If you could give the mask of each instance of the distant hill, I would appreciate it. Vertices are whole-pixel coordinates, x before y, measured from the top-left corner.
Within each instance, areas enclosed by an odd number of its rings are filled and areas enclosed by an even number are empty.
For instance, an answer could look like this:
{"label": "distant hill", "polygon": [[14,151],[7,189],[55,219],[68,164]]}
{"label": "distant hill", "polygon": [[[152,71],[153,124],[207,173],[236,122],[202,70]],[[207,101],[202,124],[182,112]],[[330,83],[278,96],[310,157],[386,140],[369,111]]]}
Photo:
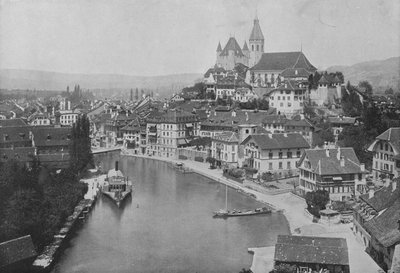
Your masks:
{"label": "distant hill", "polygon": [[351,66],[333,66],[326,69],[330,72],[340,71],[343,72],[346,82],[349,81],[354,85],[356,85],[361,81],[366,80],[370,82],[374,89],[374,92],[382,92],[391,87],[395,92],[400,90],[400,57],[393,57],[385,60],[381,60],[358,63]]}
{"label": "distant hill", "polygon": [[154,90],[162,97],[168,96],[175,92],[179,91],[184,87],[192,85],[202,77],[202,74],[192,73],[171,75],[159,76],[137,76],[114,74],[76,74],[31,70],[3,69],[0,72],[0,89],[59,90],[66,90],[68,85],[72,91],[75,84],[79,84],[81,88],[100,91],[122,92],[122,91],[137,88],[141,89]]}

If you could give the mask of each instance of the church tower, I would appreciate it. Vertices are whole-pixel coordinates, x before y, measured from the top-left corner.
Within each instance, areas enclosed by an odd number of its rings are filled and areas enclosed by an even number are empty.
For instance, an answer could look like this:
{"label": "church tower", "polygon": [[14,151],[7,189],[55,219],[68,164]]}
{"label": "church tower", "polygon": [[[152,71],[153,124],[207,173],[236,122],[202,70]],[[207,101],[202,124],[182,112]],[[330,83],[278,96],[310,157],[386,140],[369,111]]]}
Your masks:
{"label": "church tower", "polygon": [[220,42],[219,42],[217,47],[216,54],[216,64],[219,65],[221,64],[220,55],[222,51],[222,48]]}
{"label": "church tower", "polygon": [[249,67],[252,67],[257,64],[261,57],[264,52],[264,37],[260,26],[259,23],[258,17],[256,16],[251,34],[249,39],[250,53]]}

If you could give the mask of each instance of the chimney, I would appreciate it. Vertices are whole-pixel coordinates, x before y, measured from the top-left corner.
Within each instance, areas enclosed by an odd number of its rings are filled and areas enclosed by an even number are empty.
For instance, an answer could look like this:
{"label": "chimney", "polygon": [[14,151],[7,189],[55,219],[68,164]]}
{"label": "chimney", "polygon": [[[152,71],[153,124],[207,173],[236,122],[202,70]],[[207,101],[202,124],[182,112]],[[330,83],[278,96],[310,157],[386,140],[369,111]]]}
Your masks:
{"label": "chimney", "polygon": [[326,156],[329,157],[330,155],[330,151],[327,147],[325,150],[326,152]]}
{"label": "chimney", "polygon": [[288,137],[287,133],[282,134],[285,136],[283,137]]}
{"label": "chimney", "polygon": [[397,181],[395,180],[393,181],[392,182],[392,192],[394,192],[397,188]]}
{"label": "chimney", "polygon": [[361,162],[360,167],[361,172],[365,172],[365,165],[366,164],[362,163]]}
{"label": "chimney", "polygon": [[341,158],[341,150],[339,146],[338,148],[337,155],[337,159],[340,160]]}
{"label": "chimney", "polygon": [[340,159],[340,166],[343,167],[345,166],[345,160],[343,156],[341,156]]}
{"label": "chimney", "polygon": [[369,192],[369,199],[370,199],[374,197],[374,188],[370,188],[368,194]]}
{"label": "chimney", "polygon": [[246,117],[246,121],[250,120],[249,119],[248,113],[246,111],[245,113]]}
{"label": "chimney", "polygon": [[66,110],[71,110],[71,103],[72,102],[68,101],[68,109]]}
{"label": "chimney", "polygon": [[115,164],[115,171],[118,171],[118,161],[116,161]]}

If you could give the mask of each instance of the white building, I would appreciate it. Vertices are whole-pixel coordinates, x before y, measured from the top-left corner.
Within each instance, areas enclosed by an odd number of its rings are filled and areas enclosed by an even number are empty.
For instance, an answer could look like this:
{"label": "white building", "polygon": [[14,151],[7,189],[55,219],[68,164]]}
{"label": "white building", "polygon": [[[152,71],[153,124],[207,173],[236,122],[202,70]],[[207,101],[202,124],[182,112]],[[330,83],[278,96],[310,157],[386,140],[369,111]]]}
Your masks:
{"label": "white building", "polygon": [[81,113],[75,110],[63,110],[61,111],[60,112],[60,124],[66,126],[72,126],[72,124],[76,122],[80,114]]}
{"label": "white building", "polygon": [[238,162],[238,145],[239,143],[238,134],[234,132],[224,132],[217,135],[212,138],[211,151],[211,156],[217,160],[217,165],[222,166],[237,166]]}

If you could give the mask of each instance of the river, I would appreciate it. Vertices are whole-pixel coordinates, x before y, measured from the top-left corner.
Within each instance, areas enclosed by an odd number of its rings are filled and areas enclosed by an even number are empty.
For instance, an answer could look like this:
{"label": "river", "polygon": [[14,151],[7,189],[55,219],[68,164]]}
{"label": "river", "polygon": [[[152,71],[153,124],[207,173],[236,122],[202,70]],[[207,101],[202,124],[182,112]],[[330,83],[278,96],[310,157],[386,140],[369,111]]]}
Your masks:
{"label": "river", "polygon": [[[135,192],[132,198],[127,199],[122,208],[118,208],[106,197],[98,198],[97,203],[82,227],[78,228],[54,268],[52,273],[91,272],[95,273],[108,272],[127,272],[238,272],[243,268],[250,268],[253,256],[246,251],[250,247],[274,245],[277,234],[289,234],[289,227],[286,219],[282,214],[276,213],[265,215],[219,219],[212,218],[212,212],[225,206],[225,186],[196,174],[184,174],[177,172],[166,163],[154,160],[129,157],[120,157],[115,153],[98,155],[94,158],[103,168],[108,169],[113,166],[115,161],[119,159],[121,171],[134,182]],[[228,187],[228,207],[253,209],[263,205],[259,202]]]}

